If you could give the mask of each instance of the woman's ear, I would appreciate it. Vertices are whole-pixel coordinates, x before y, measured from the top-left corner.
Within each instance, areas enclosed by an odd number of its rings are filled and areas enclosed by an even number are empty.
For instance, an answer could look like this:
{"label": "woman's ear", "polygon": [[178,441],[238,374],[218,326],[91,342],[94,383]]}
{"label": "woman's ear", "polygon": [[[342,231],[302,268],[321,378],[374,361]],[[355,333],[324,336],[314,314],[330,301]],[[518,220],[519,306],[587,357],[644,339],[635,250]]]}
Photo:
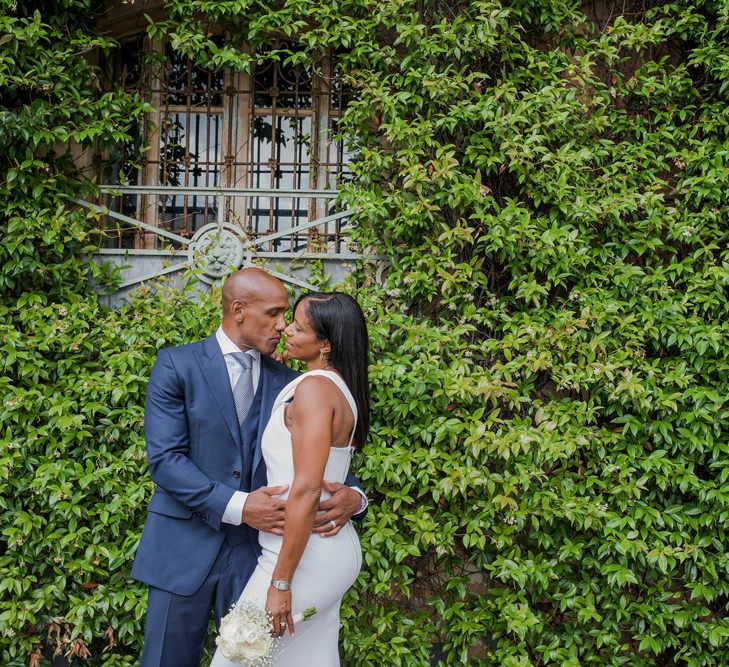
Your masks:
{"label": "woman's ear", "polygon": [[325,340],[321,348],[320,349],[320,354],[328,356],[330,354],[331,350],[331,345],[329,340]]}

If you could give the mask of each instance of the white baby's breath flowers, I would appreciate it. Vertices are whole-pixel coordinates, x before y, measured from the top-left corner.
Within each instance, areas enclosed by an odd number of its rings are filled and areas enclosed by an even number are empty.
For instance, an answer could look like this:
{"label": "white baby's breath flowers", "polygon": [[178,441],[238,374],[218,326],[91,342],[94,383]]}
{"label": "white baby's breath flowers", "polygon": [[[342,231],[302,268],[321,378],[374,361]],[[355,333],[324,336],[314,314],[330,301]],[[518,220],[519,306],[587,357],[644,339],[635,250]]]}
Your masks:
{"label": "white baby's breath flowers", "polygon": [[[251,601],[242,601],[233,605],[229,613],[221,619],[219,634],[216,640],[216,644],[225,658],[238,663],[244,663],[249,667],[272,667],[275,663],[275,647],[279,641],[271,636],[272,623],[270,615],[264,610]],[[317,613],[316,608],[310,607],[303,612],[293,616],[294,623],[311,618]]]}
{"label": "white baby's breath flowers", "polygon": [[224,657],[234,662],[244,662],[254,667],[268,667],[274,664],[272,653],[274,642],[271,632],[271,621],[269,615],[261,608],[249,601],[242,601],[232,606],[230,612],[221,619],[219,634],[216,640],[216,644],[220,649]]}

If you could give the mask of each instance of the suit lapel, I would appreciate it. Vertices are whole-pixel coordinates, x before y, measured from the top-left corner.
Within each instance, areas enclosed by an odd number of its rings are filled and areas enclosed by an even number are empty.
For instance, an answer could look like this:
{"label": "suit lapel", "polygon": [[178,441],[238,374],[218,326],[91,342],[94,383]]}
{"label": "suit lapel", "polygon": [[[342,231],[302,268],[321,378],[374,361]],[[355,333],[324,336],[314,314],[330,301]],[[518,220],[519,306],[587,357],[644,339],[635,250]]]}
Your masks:
{"label": "suit lapel", "polygon": [[284,368],[272,361],[269,357],[262,355],[258,390],[261,394],[261,407],[252,469],[254,479],[256,476],[256,472],[262,460],[261,442],[263,433],[271,415],[274,401],[287,382],[287,376]]}
{"label": "suit lapel", "polygon": [[213,396],[222,414],[230,432],[238,447],[241,448],[241,436],[233,399],[227,367],[221,350],[214,335],[203,340],[202,351],[195,352],[199,364]]}

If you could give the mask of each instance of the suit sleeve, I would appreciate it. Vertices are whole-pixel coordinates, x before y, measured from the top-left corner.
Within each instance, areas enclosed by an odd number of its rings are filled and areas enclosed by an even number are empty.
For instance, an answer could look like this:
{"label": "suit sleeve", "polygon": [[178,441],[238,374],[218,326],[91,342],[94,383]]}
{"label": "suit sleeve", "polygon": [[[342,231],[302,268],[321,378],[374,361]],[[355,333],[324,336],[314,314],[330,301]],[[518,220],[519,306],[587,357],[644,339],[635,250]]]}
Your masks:
{"label": "suit sleeve", "polygon": [[145,434],[150,475],[157,485],[213,528],[219,530],[225,509],[235,490],[215,480],[210,479],[189,457],[190,436],[185,403],[184,387],[175,368],[169,351],[164,349],[159,352],[148,383],[145,410]]}

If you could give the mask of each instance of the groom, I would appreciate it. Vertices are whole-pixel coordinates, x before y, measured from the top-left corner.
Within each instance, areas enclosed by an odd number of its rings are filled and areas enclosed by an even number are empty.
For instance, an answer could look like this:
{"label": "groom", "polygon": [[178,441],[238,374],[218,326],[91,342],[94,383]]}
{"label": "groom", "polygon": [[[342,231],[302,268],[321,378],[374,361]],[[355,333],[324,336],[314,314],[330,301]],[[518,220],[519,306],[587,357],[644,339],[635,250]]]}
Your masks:
{"label": "groom", "polygon": [[[148,611],[141,667],[197,667],[203,650],[211,608],[218,622],[237,598],[255,567],[259,551],[258,530],[282,535],[285,503],[275,497],[287,487],[266,487],[266,469],[261,453],[261,438],[278,392],[298,374],[270,358],[286,325],[284,315],[288,308],[288,295],[279,280],[257,268],[247,268],[230,275],[223,288],[223,320],[217,332],[205,340],[182,346],[160,350],[148,384],[145,417],[145,430],[150,474],[156,485],[131,576],[148,584]],[[349,487],[358,483],[351,475],[346,485],[324,485],[335,494],[323,504],[314,529],[324,537],[335,534],[348,519],[367,505],[360,492]]]}

